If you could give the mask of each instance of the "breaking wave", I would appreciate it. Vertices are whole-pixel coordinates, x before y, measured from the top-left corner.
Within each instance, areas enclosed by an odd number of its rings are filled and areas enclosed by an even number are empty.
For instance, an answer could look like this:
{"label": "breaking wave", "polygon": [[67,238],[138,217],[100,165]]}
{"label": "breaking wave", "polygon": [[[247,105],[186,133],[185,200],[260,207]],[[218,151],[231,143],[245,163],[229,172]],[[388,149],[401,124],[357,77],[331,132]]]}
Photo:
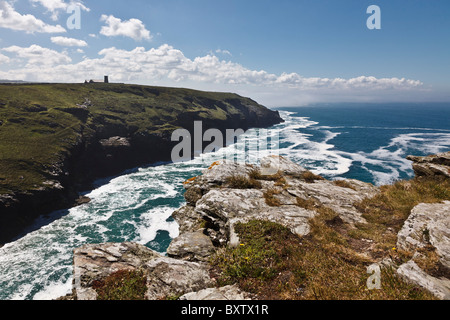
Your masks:
{"label": "breaking wave", "polygon": [[[190,162],[174,164],[163,164],[133,170],[123,175],[97,182],[97,188],[85,194],[93,201],[78,207],[57,212],[38,218],[36,225],[43,226],[12,243],[0,248],[0,300],[53,299],[70,292],[72,284],[72,250],[88,243],[135,241],[162,253],[166,250],[172,238],[178,236],[178,226],[171,216],[172,212],[184,204],[182,183],[189,178],[200,174],[202,170],[216,160],[225,158],[237,150],[234,145],[209,154],[203,154]],[[301,116],[301,108],[291,111],[279,111],[286,122],[272,127],[268,133],[273,136],[279,135],[279,154],[287,157],[314,172],[329,178],[354,178],[380,185],[413,175],[410,163],[405,158],[408,153],[420,155],[450,150],[450,130],[442,129],[397,126],[393,127],[325,125],[309,117]],[[258,129],[247,131],[243,139],[252,143],[258,141]],[[368,148],[368,142],[360,136],[360,132],[373,132],[372,148]],[[388,132],[389,136],[378,137],[379,131]],[[249,162],[257,162],[249,153]]]}

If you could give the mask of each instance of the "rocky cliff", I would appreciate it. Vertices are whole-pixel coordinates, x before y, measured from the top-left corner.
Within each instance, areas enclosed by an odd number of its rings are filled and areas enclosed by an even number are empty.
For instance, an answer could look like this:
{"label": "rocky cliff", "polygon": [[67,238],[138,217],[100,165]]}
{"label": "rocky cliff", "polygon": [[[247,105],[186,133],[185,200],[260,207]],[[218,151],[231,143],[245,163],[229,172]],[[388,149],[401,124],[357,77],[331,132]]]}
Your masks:
{"label": "rocky cliff", "polygon": [[[412,299],[448,299],[450,291],[450,208],[449,179],[444,176],[422,176],[410,181],[401,181],[392,186],[377,187],[355,180],[328,181],[281,157],[269,157],[261,160],[261,167],[222,161],[214,163],[199,176],[185,182],[186,205],[172,214],[180,227],[180,236],[172,241],[165,257],[142,246],[133,243],[87,245],[74,251],[74,299],[98,299],[101,292],[95,284],[115,275],[122,269],[142,272],[144,289],[140,298],[151,299],[211,300],[218,299]],[[379,269],[380,287],[374,290],[368,289],[370,279],[367,271]],[[410,158],[423,165],[439,159],[450,157],[448,153],[426,158]],[[440,162],[440,171],[449,172],[448,164]],[[277,174],[264,175],[268,168]]]}
{"label": "rocky cliff", "polygon": [[76,205],[78,192],[88,188],[95,179],[110,176],[135,167],[163,161],[170,161],[172,148],[177,142],[171,142],[171,134],[175,129],[183,128],[193,132],[193,121],[201,121],[204,131],[215,127],[223,132],[227,129],[243,129],[268,127],[283,121],[277,112],[270,110],[250,99],[235,94],[206,92],[185,89],[116,84],[20,84],[10,85],[2,84],[0,91],[0,245],[14,238],[40,214]]}

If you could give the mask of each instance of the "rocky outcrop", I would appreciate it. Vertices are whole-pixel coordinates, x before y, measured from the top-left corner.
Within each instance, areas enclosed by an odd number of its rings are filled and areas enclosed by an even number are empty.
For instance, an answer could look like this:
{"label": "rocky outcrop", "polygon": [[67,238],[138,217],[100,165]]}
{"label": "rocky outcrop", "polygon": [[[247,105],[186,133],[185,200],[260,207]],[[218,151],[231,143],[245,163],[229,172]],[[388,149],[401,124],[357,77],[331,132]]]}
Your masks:
{"label": "rocky outcrop", "polygon": [[[343,219],[350,221],[361,221],[353,205],[367,195],[376,195],[379,189],[372,185],[354,181],[347,182],[352,188],[339,186],[316,176],[317,180],[305,179],[305,173],[312,174],[303,168],[282,157],[269,157],[262,160],[262,167],[223,161],[216,162],[200,176],[189,180],[185,183],[187,204],[172,214],[180,227],[180,236],[173,240],[167,251],[167,258],[143,246],[134,243],[86,245],[74,251],[74,291],[77,299],[96,299],[96,292],[92,287],[94,282],[98,281],[119,270],[144,270],[147,280],[147,299],[160,299],[177,296],[181,296],[180,300],[235,300],[252,299],[251,295],[240,290],[235,286],[216,288],[208,272],[207,262],[217,247],[239,245],[239,240],[234,230],[236,223],[249,221],[253,219],[268,220],[286,226],[298,235],[305,236],[310,232],[309,220],[319,213],[311,207],[302,207],[297,200],[302,199],[314,206],[326,206],[336,209]],[[272,203],[266,200],[268,193],[277,200]]]}
{"label": "rocky outcrop", "polygon": [[426,289],[438,298],[442,300],[450,300],[450,280],[446,278],[437,278],[430,275],[424,271],[412,260],[402,265],[397,269],[397,273],[405,279]]}
{"label": "rocky outcrop", "polygon": [[[400,266],[397,272],[406,279],[427,289],[437,296],[442,299],[450,299],[450,272],[450,201],[446,201],[442,203],[430,204],[418,204],[412,211],[398,235],[397,247],[413,254],[412,260]],[[434,276],[427,273],[421,269],[414,261],[424,258],[424,250],[425,248],[436,253],[438,261],[434,262],[439,265],[441,270],[440,274]]]}
{"label": "rocky outcrop", "polygon": [[146,247],[135,243],[127,242],[123,243],[110,243],[87,245],[74,250],[74,267],[73,294],[61,299],[68,300],[96,300],[98,296],[95,285],[114,273],[120,271],[141,271],[145,279],[145,299],[152,300],[159,300],[179,298],[181,300],[249,300],[253,297],[236,286],[215,287],[215,280],[210,277],[207,265],[203,263],[191,262],[179,259],[170,258],[153,251]]}
{"label": "rocky outcrop", "polygon": [[[378,187],[355,180],[329,181],[315,175],[296,164],[282,157],[269,157],[262,159],[260,167],[224,161],[214,163],[200,175],[185,182],[187,204],[172,214],[180,228],[180,236],[173,240],[167,251],[167,258],[142,246],[133,243],[89,245],[76,250],[74,261],[75,291],[79,299],[95,299],[96,294],[92,287],[92,282],[122,268],[145,270],[147,282],[147,299],[156,299],[178,296],[180,300],[234,300],[253,299],[252,295],[242,291],[236,286],[217,288],[214,280],[208,272],[208,260],[217,248],[239,245],[240,241],[235,231],[236,224],[256,219],[274,222],[289,228],[295,235],[306,236],[310,231],[310,220],[325,210],[333,210],[340,222],[350,226],[366,222],[355,206],[365,198],[377,195],[380,191]],[[419,204],[414,208],[398,234],[397,249],[405,253],[411,260],[400,265],[385,256],[379,266],[394,268],[399,276],[428,290],[440,299],[450,299],[450,200],[441,203]],[[428,268],[422,263],[428,259],[433,265]],[[433,255],[431,261],[427,254]]]}
{"label": "rocky outcrop", "polygon": [[[180,232],[207,234],[215,246],[222,246],[226,244],[236,245],[240,242],[234,231],[234,226],[239,222],[247,222],[253,219],[260,219],[275,222],[287,227],[294,233],[304,237],[310,232],[309,220],[318,214],[314,207],[324,206],[334,210],[347,223],[364,222],[360,212],[356,209],[354,205],[367,197],[373,196],[379,192],[378,188],[372,185],[358,181],[347,180],[348,187],[341,187],[334,183],[316,176],[317,180],[309,181],[305,177],[313,175],[300,166],[282,157],[268,157],[261,160],[261,167],[257,168],[253,166],[224,161],[217,162],[203,172],[201,176],[188,180],[185,184],[187,205],[175,212],[173,216],[180,226]],[[169,249],[173,256],[173,246],[178,246],[177,238]],[[274,203],[267,202],[267,197],[273,198]],[[249,184],[246,188],[242,188],[239,183]],[[309,205],[302,205],[300,200]]]}
{"label": "rocky outcrop", "polygon": [[414,163],[412,165],[416,176],[421,177],[425,176],[428,177],[435,177],[442,176],[440,177],[450,178],[450,152],[446,152],[435,155],[430,155],[425,157],[409,156],[406,158]]}
{"label": "rocky outcrop", "polygon": [[209,276],[207,269],[204,265],[192,262],[169,258],[161,255],[151,250],[144,246],[134,243],[107,243],[103,244],[87,245],[74,250],[74,294],[78,300],[95,300],[97,297],[97,293],[93,286],[94,282],[104,279],[111,274],[120,270],[128,270],[132,271],[137,270],[143,271],[146,278],[147,291],[145,297],[150,300],[164,299],[169,297],[180,296],[186,293],[205,289],[213,286],[213,282]]}

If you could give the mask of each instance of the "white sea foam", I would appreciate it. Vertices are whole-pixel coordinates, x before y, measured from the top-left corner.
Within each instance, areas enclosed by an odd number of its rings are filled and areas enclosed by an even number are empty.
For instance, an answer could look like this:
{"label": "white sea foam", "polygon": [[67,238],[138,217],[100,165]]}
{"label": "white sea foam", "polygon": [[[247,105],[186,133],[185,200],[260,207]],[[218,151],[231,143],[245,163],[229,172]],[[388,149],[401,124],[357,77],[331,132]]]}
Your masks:
{"label": "white sea foam", "polygon": [[40,291],[34,295],[33,300],[52,300],[56,298],[54,297],[60,297],[64,296],[70,292],[72,288],[72,278],[68,278],[67,281],[60,280],[52,282],[51,282],[47,285]]}
{"label": "white sea foam", "polygon": [[[98,181],[98,187],[86,194],[92,201],[87,204],[71,209],[63,214],[54,213],[59,219],[52,222],[52,217],[40,217],[40,224],[45,226],[0,249],[0,299],[53,299],[68,293],[71,287],[72,265],[72,250],[86,243],[109,241],[118,237],[128,240],[146,244],[154,240],[160,230],[167,231],[171,238],[177,237],[179,232],[177,223],[169,218],[173,211],[183,204],[180,187],[186,178],[196,175],[216,160],[228,159],[242,148],[242,141],[237,145],[232,145],[221,149],[215,153],[203,154],[186,163],[169,164],[137,169],[115,178]],[[306,117],[297,117],[294,112],[281,111],[281,115],[287,122],[274,126],[269,133],[280,136],[280,148],[279,153],[306,167],[316,173],[336,177],[348,173],[352,166],[358,165],[369,173],[376,184],[387,184],[398,178],[403,174],[412,172],[410,162],[405,159],[407,153],[414,150],[425,153],[436,153],[447,150],[450,146],[450,130],[439,130],[439,134],[425,128],[421,132],[400,134],[394,137],[384,145],[373,151],[352,153],[337,149],[333,141],[345,132],[358,127],[338,127],[324,126]],[[248,143],[258,143],[258,129],[253,129],[246,132],[243,138]],[[254,163],[258,163],[258,157],[254,154],[248,154],[247,161]],[[259,156],[269,155],[270,150],[263,150]],[[377,129],[393,129],[381,127]]]}
{"label": "white sea foam", "polygon": [[171,238],[176,238],[179,234],[179,228],[178,224],[174,221],[167,221],[175,209],[171,207],[159,207],[151,210],[147,212],[141,216],[141,220],[137,226],[137,230],[139,234],[138,242],[144,245],[154,240],[159,230],[163,230],[168,231]]}

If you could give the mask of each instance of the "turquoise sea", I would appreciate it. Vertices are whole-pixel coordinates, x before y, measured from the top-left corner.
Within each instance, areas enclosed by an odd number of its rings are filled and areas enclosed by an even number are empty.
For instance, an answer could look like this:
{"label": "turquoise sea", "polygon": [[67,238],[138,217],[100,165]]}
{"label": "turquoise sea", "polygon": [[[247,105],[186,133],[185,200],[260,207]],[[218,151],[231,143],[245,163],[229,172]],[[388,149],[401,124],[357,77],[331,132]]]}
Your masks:
{"label": "turquoise sea", "polygon": [[[88,243],[136,241],[164,254],[172,238],[178,236],[178,226],[171,216],[173,211],[184,205],[183,182],[189,178],[198,175],[213,162],[236,150],[232,145],[213,154],[205,154],[189,162],[174,164],[162,164],[130,170],[119,176],[97,181],[96,188],[83,194],[93,199],[90,203],[68,210],[59,211],[38,219],[27,235],[0,248],[0,300],[32,300],[53,299],[70,292],[72,284],[72,249]],[[450,150],[450,104],[406,104],[321,104],[292,108],[279,108],[280,113],[287,122],[270,128],[269,133],[280,137],[279,154],[285,156],[309,169],[330,179],[353,178],[380,185],[413,177],[411,163],[404,158],[408,155],[426,155]],[[244,136],[249,141],[256,141],[258,130],[249,130]]]}

